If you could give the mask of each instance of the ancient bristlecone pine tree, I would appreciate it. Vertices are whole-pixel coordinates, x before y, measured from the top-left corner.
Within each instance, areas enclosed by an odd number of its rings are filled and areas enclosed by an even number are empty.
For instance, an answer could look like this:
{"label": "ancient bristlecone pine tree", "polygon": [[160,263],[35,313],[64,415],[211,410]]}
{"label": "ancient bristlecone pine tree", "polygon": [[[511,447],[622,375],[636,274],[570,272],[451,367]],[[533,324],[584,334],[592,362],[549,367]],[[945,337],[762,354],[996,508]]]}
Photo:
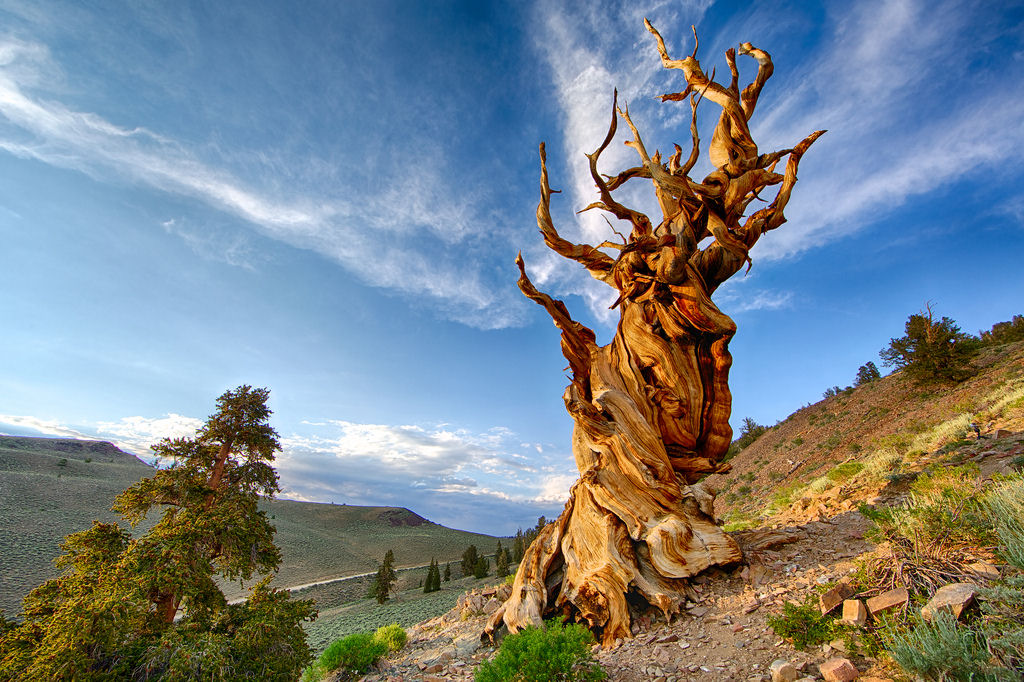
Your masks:
{"label": "ancient bristlecone pine tree", "polygon": [[[555,612],[587,623],[605,645],[631,635],[627,593],[641,597],[670,617],[677,612],[690,577],[710,567],[732,564],[743,558],[738,544],[713,521],[713,493],[697,483],[703,475],[727,469],[721,462],[731,442],[728,344],[737,327],[711,300],[713,291],[750,261],[748,252],[761,235],[782,225],[801,156],[824,131],[814,132],[793,148],[759,155],[748,126],[762,88],[774,70],[770,55],[746,42],[738,50],[758,62],[757,78],[740,92],[734,50],[725,52],[732,82],[724,87],[704,74],[695,56],[672,60],[658,31],[645,21],[656,42],[664,67],[681,71],[687,84],[682,92],[661,96],[662,101],[690,101],[692,149],[684,161],[679,145],[667,162],[649,154],[626,108],[614,101],[610,127],[604,142],[588,158],[600,199],[586,208],[604,210],[632,226],[629,238],[593,246],[568,242],[557,233],[550,216],[550,190],[543,143],[541,147],[541,198],[536,215],[545,243],[558,254],[581,263],[595,278],[618,290],[619,325],[611,344],[599,348],[593,332],[571,318],[564,304],[535,289],[519,257],[519,286],[524,294],[545,308],[561,331],[561,346],[573,374],[563,399],[574,421],[573,451],[580,475],[558,520],[547,525],[529,548],[515,578],[511,598],[489,619],[484,636],[491,636],[504,622],[513,633]],[[619,116],[628,126],[641,164],[612,177],[598,173],[598,158],[614,137]],[[714,171],[699,183],[687,177],[700,153],[695,110],[703,97],[723,108],[708,149]],[[662,216],[656,224],[646,215],[616,202],[612,192],[636,177],[652,181]],[[774,201],[745,217],[747,206],[770,185],[779,185]],[[774,171],[778,163],[788,156],[783,174]]]}

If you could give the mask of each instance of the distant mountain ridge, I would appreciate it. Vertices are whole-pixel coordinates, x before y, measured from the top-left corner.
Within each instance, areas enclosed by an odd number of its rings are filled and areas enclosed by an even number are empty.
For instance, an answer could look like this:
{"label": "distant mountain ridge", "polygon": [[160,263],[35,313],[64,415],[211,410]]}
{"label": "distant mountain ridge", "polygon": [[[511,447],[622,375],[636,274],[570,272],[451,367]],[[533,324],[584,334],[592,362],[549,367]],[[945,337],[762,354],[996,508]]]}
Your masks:
{"label": "distant mountain ridge", "polygon": [[133,460],[148,467],[150,466],[135,455],[122,451],[109,441],[84,440],[64,438],[17,436],[0,435],[0,448],[15,450],[30,450],[45,449],[50,451],[92,457],[103,456],[115,459],[123,458],[127,461]]}
{"label": "distant mountain ridge", "polygon": [[[95,519],[108,522],[121,521],[109,508],[118,493],[154,471],[153,467],[108,442],[0,435],[0,526],[0,608],[10,615],[18,613],[23,595],[43,581],[59,574],[51,562],[59,553],[59,544],[67,534],[88,528]],[[277,530],[276,539],[284,558],[273,584],[284,587],[373,571],[389,548],[394,551],[398,568],[425,565],[434,557],[440,562],[458,560],[470,543],[491,552],[499,537],[457,530],[436,524],[405,508],[370,507],[276,499],[262,503]],[[225,593],[230,599],[243,593],[236,585],[225,585]],[[141,527],[146,528],[158,518],[152,515]]]}

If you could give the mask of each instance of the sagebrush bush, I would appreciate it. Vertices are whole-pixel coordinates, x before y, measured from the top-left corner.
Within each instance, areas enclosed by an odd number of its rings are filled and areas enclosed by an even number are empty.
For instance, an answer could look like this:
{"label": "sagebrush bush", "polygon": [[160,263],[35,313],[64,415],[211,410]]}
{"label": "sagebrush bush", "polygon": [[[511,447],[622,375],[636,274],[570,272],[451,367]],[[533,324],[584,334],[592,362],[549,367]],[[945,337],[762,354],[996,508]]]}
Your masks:
{"label": "sagebrush bush", "polygon": [[[969,548],[998,546],[998,551],[1014,568],[1024,568],[1024,476],[1016,475],[999,478],[986,489],[979,489],[976,466],[929,470],[913,483],[910,503],[900,508],[879,511],[864,507],[865,514],[876,524],[876,532],[892,542],[894,558],[889,563],[902,563],[904,576],[914,572],[914,565],[944,555],[953,542]],[[944,611],[927,623],[917,616],[903,622],[898,618],[880,623],[876,635],[899,665],[918,679],[929,681],[995,681],[1024,679],[1024,575],[1008,567],[1007,576],[979,590],[982,615],[966,613],[960,621]],[[923,588],[927,581],[913,581],[925,597],[930,591]],[[960,559],[969,560],[973,552],[968,550]],[[947,561],[948,570],[962,570]]]}
{"label": "sagebrush bush", "polygon": [[591,656],[590,648],[594,642],[593,634],[582,626],[574,623],[564,624],[559,620],[553,620],[546,623],[545,628],[528,628],[504,638],[497,654],[492,660],[483,662],[475,671],[474,682],[545,682],[550,680],[569,681],[593,681],[606,679],[606,674]]}
{"label": "sagebrush bush", "polygon": [[407,635],[404,629],[396,623],[381,627],[374,633],[373,638],[375,642],[383,643],[387,648],[388,651],[396,651],[402,648],[405,644],[407,640]]}
{"label": "sagebrush bush", "polygon": [[1000,671],[989,664],[990,658],[983,635],[967,627],[961,626],[951,614],[940,612],[929,622],[918,622],[902,633],[891,628],[884,632],[883,639],[893,659],[905,670],[931,682],[959,682],[1007,680],[1016,678],[1003,675]]}

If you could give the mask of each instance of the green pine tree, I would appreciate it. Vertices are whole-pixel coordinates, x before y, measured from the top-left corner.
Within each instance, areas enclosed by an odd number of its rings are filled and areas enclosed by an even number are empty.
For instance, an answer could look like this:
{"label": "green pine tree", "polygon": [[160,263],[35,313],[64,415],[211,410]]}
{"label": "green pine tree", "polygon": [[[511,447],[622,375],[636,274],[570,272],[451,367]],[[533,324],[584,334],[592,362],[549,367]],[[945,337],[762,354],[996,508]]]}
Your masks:
{"label": "green pine tree", "polygon": [[473,576],[478,579],[487,577],[489,573],[490,563],[488,559],[482,556],[478,557],[474,567]]}
{"label": "green pine tree", "polygon": [[435,559],[432,558],[431,563],[428,569],[428,573],[423,585],[423,589],[424,593],[428,593],[440,590],[440,576],[439,567]]}
{"label": "green pine tree", "polygon": [[522,560],[525,553],[526,547],[525,537],[521,528],[518,528],[513,543],[512,562],[518,565]]}
{"label": "green pine tree", "polygon": [[478,556],[476,545],[470,545],[464,552],[462,557],[461,568],[463,577],[468,577],[473,575],[477,564]]}
{"label": "green pine tree", "polygon": [[394,558],[393,551],[389,549],[386,554],[383,561],[378,570],[371,588],[371,595],[376,599],[379,604],[384,604],[390,599],[390,595],[397,578],[394,568]]}
{"label": "green pine tree", "polygon": [[[242,386],[217,398],[217,410],[192,438],[166,439],[152,449],[173,464],[120,493],[113,507],[132,527],[156,510],[161,517],[149,531],[134,539],[120,525],[95,522],[90,529],[65,537],[57,563],[64,573],[32,590],[24,599],[21,624],[5,628],[0,641],[0,678],[19,680],[50,679],[100,680],[132,678],[144,669],[148,678],[227,680],[241,677],[292,680],[312,658],[300,623],[315,618],[314,602],[292,600],[288,592],[268,587],[282,556],[273,542],[274,528],[258,505],[260,498],[278,492],[278,477],[271,464],[280,447],[277,434],[269,425],[268,390]],[[246,602],[228,605],[217,581],[248,580],[259,573],[268,575],[254,585]]]}
{"label": "green pine tree", "polygon": [[953,320],[947,317],[936,320],[930,304],[919,314],[909,316],[905,326],[905,337],[891,339],[888,347],[879,352],[884,365],[894,367],[921,384],[960,381],[974,373],[970,360],[977,352],[978,340],[962,332]]}
{"label": "green pine tree", "polygon": [[444,581],[448,583],[451,579],[451,568],[450,563],[446,563],[446,568],[444,574]]}
{"label": "green pine tree", "polygon": [[509,556],[507,551],[498,540],[495,558],[495,568],[496,576],[503,578],[509,574]]}

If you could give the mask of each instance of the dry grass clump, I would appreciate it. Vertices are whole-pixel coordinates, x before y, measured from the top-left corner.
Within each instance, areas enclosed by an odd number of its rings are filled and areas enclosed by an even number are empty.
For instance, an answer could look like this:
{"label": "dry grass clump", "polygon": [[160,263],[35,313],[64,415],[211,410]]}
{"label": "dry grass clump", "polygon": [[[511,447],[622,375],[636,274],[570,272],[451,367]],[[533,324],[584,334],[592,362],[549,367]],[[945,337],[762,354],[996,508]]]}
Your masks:
{"label": "dry grass clump", "polygon": [[910,501],[900,506],[878,509],[862,506],[861,510],[875,525],[872,533],[878,541],[888,543],[890,555],[873,561],[869,568],[874,583],[886,589],[903,586],[916,593],[930,594],[943,585],[964,579],[967,573],[964,565],[975,561],[980,549],[983,553],[995,545],[996,537],[980,494],[981,485],[976,465],[928,469],[912,484]]}

